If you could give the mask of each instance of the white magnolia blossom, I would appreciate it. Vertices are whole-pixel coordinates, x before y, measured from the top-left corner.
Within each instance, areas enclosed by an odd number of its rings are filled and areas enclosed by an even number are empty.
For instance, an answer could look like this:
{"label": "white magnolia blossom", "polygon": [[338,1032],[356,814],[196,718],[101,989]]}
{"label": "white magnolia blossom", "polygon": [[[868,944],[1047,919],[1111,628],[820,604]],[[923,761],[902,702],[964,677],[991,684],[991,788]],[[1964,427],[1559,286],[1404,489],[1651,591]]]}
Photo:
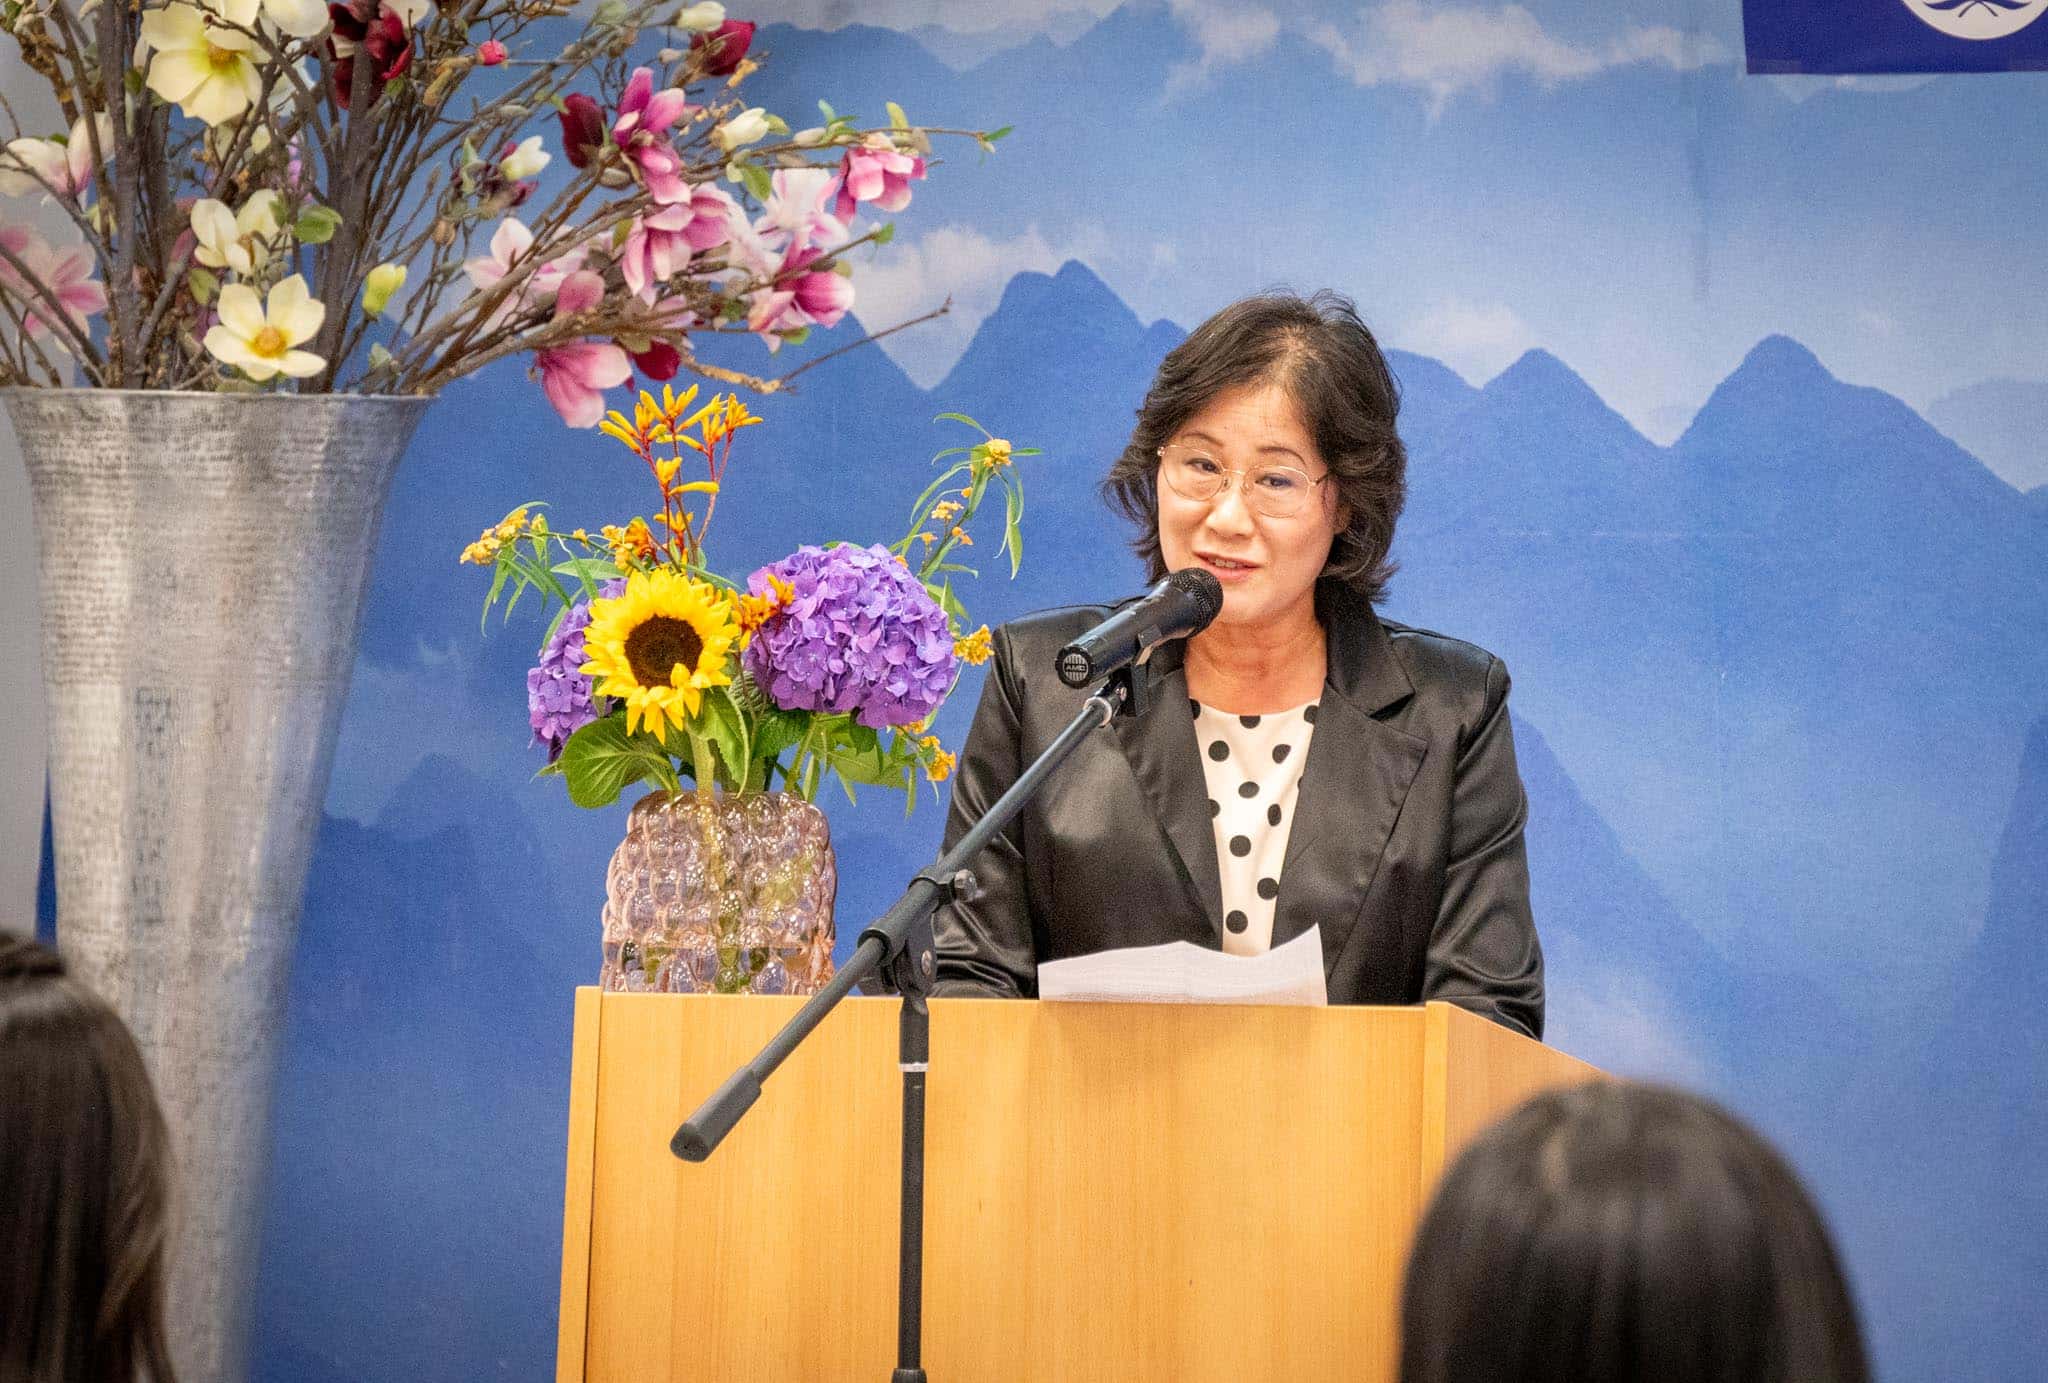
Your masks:
{"label": "white magnolia blossom", "polygon": [[318,373],[327,363],[319,354],[295,349],[317,333],[325,319],[325,305],[312,298],[303,276],[294,274],[272,287],[266,300],[260,300],[252,287],[238,283],[222,289],[218,302],[219,322],[208,330],[203,345],[216,358],[243,371],[251,379],[261,383],[279,374],[300,378]]}
{"label": "white magnolia blossom", "polygon": [[193,257],[203,266],[249,275],[268,258],[269,246],[266,242],[280,233],[278,214],[281,201],[276,192],[266,189],[253,193],[237,214],[220,201],[211,198],[195,202],[191,214],[191,223],[197,242]]}
{"label": "white magnolia blossom", "polygon": [[712,132],[712,139],[727,153],[764,138],[771,130],[765,108],[751,107],[737,114]]}
{"label": "white magnolia blossom", "polygon": [[220,11],[179,0],[160,8],[144,11],[141,22],[141,42],[152,51],[147,78],[148,88],[192,117],[212,126],[238,118],[261,97],[262,84],[254,38],[219,23],[220,14],[237,23],[243,22],[233,10],[248,7],[252,22],[256,0],[224,0]]}
{"label": "white magnolia blossom", "polygon": [[260,17],[268,27],[296,38],[309,38],[319,35],[327,28],[329,20],[327,6],[319,0],[199,0],[208,8],[241,28],[256,29]]}
{"label": "white magnolia blossom", "polygon": [[522,141],[513,152],[500,160],[499,167],[505,178],[515,181],[535,176],[547,166],[552,157],[543,149],[543,136],[536,134]]}
{"label": "white magnolia blossom", "polygon": [[716,30],[726,21],[726,8],[715,0],[703,0],[703,3],[690,4],[678,11],[673,20],[673,27],[689,32],[700,33]]}
{"label": "white magnolia blossom", "polygon": [[396,15],[408,30],[416,27],[420,21],[434,8],[435,0],[384,0],[383,7]]}

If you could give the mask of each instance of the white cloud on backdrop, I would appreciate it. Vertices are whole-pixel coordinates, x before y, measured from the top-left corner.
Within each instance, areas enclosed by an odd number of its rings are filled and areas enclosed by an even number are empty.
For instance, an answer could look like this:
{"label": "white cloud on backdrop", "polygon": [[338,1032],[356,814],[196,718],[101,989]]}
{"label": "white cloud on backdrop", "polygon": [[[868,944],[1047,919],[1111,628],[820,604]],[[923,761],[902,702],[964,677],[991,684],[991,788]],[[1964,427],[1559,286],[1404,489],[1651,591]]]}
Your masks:
{"label": "white cloud on backdrop", "polygon": [[1260,57],[1272,44],[1282,30],[1279,17],[1270,10],[1249,6],[1218,5],[1210,0],[1170,0],[1169,7],[1203,50],[1195,62],[1176,65],[1169,73],[1165,88],[1167,98],[1199,85],[1215,68]]}
{"label": "white cloud on backdrop", "polygon": [[1484,384],[1540,342],[1534,330],[1507,304],[1495,302],[1482,303],[1448,297],[1393,335],[1395,345],[1438,359],[1474,383]]}
{"label": "white cloud on backdrop", "polygon": [[1628,25],[1596,43],[1571,42],[1550,33],[1536,16],[1520,5],[1426,4],[1421,0],[1389,0],[1360,12],[1349,27],[1325,21],[1309,24],[1307,35],[1330,55],[1339,70],[1360,86],[1403,85],[1426,93],[1437,113],[1454,96],[1467,92],[1490,94],[1504,77],[1523,77],[1547,88],[1593,77],[1613,69],[1646,64],[1683,72],[1732,60],[1732,54],[1718,38],[1665,25]]}
{"label": "white cloud on backdrop", "polygon": [[933,388],[959,359],[984,319],[994,311],[1010,278],[1024,272],[1054,273],[1068,258],[1098,263],[1109,249],[1109,236],[1099,228],[1085,227],[1056,242],[1047,238],[1035,224],[1006,239],[996,239],[964,225],[951,224],[939,227],[914,241],[896,240],[884,255],[858,267],[856,311],[864,327],[876,331],[924,314],[951,297],[952,307],[948,314],[890,337],[880,344],[920,387]]}
{"label": "white cloud on backdrop", "polygon": [[1123,0],[855,0],[764,0],[746,6],[743,15],[736,4],[727,7],[736,16],[766,23],[781,22],[812,30],[835,30],[855,23],[904,31],[932,25],[962,34],[1001,29],[1055,33],[1068,30],[1077,12],[1096,20],[1120,7]]}

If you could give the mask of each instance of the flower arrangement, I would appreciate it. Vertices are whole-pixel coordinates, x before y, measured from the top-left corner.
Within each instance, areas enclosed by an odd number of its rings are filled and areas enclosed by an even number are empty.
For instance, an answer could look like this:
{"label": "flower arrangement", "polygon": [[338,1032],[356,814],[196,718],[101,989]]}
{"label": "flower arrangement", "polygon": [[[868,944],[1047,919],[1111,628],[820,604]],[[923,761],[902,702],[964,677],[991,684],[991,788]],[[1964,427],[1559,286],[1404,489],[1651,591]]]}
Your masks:
{"label": "flower arrangement", "polygon": [[[784,381],[736,373],[696,359],[694,335],[755,332],[775,347],[841,321],[853,303],[850,253],[888,240],[893,229],[862,214],[903,210],[930,165],[933,136],[962,135],[989,151],[1005,133],[915,127],[892,102],[887,125],[867,126],[821,102],[823,123],[798,131],[740,94],[761,60],[751,52],[756,28],[715,3],[545,0],[0,0],[0,22],[53,92],[65,129],[33,132],[0,100],[11,135],[0,154],[0,195],[46,201],[72,225],[76,243],[56,245],[25,223],[0,219],[0,383],[185,390],[428,393],[502,358],[524,357],[566,423],[588,428],[604,417],[604,392],[632,380],[667,381],[683,370],[768,393]],[[649,62],[631,58],[644,34],[662,43]]]}
{"label": "flower arrangement", "polygon": [[705,547],[738,435],[763,421],[733,394],[719,394],[695,409],[697,385],[678,394],[665,385],[659,398],[643,390],[632,419],[614,410],[600,426],[644,464],[661,497],[659,512],[590,530],[552,527],[540,501],[519,506],[463,550],[462,561],[493,569],[484,615],[504,600],[506,617],[528,591],[557,608],[526,681],[532,737],[578,806],[608,806],[630,784],[644,780],[680,796],[684,781],[745,795],[780,788],[813,802],[826,774],[836,776],[851,800],[856,783],[903,789],[909,811],[919,776],[935,784],[948,777],[955,760],[927,730],[965,665],[985,662],[992,651],[987,626],[971,629],[953,581],[975,572],[960,559],[984,502],[999,490],[1003,500],[1002,554],[1018,570],[1023,491],[1013,463],[1037,449],[1015,448],[963,414],[939,415],[980,433],[980,441],[943,449],[933,461],[948,464],[916,500],[906,533],[891,546],[805,545],[736,582],[711,569]]}

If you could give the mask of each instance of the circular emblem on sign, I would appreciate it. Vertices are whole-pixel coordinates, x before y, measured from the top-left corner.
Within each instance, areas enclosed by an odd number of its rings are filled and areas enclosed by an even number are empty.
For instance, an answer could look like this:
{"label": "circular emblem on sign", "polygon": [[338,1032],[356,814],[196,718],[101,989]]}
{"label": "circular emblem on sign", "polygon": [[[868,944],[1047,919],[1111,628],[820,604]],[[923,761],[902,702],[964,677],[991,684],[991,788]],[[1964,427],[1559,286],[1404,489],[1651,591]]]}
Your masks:
{"label": "circular emblem on sign", "polygon": [[1902,0],[1906,7],[1927,24],[1946,35],[1969,40],[1988,40],[2006,37],[2028,26],[2048,10],[2048,0]]}

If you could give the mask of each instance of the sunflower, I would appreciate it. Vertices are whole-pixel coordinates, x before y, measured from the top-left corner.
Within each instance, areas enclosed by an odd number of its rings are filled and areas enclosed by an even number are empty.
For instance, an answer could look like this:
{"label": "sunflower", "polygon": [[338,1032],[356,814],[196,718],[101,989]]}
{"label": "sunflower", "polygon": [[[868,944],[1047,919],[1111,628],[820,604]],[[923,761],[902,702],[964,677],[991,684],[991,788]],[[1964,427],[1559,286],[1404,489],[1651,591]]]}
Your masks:
{"label": "sunflower", "polygon": [[629,575],[625,591],[615,598],[593,600],[585,639],[586,661],[579,671],[592,678],[595,693],[624,701],[629,734],[644,724],[657,734],[665,734],[665,725],[682,729],[700,710],[702,689],[730,684],[729,659],[739,635],[726,598],[717,588],[666,569]]}

